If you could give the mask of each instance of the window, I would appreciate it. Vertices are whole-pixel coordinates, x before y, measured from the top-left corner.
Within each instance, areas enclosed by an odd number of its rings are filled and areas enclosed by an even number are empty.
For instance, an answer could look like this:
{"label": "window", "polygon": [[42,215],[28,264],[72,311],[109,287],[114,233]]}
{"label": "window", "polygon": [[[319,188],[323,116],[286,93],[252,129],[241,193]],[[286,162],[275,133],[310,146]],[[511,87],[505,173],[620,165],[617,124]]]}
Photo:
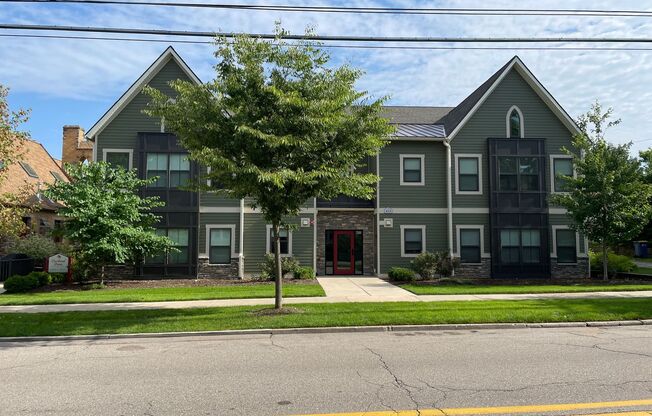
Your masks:
{"label": "window", "polygon": [[39,178],[38,174],[36,172],[28,163],[23,161],[19,161],[19,163],[23,169],[28,175],[29,176],[33,178]]}
{"label": "window", "polygon": [[402,255],[404,257],[415,257],[419,254],[425,251],[425,245],[424,241],[425,231],[425,226],[401,226],[401,230],[402,236],[401,235]]}
{"label": "window", "polygon": [[521,230],[522,251],[523,263],[540,263],[540,230]]}
{"label": "window", "polygon": [[480,188],[481,176],[480,177],[481,162],[480,155],[455,155],[458,174],[457,183],[457,193],[465,193],[480,194],[481,192]]}
{"label": "window", "polygon": [[186,155],[180,154],[171,154],[169,159],[170,161],[170,181],[170,187],[182,187],[188,185],[190,180],[190,163]]}
{"label": "window", "polygon": [[481,263],[481,229],[460,229],[459,235],[460,243],[460,261],[463,263]]}
{"label": "window", "polygon": [[149,264],[185,264],[189,262],[189,229],[156,229],[155,233],[160,236],[167,236],[174,244],[175,250],[168,253],[163,253],[150,257],[145,261]]}
{"label": "window", "polygon": [[556,247],[557,263],[576,263],[577,261],[576,233],[569,229],[556,229],[555,232]]}
{"label": "window", "polygon": [[[284,228],[280,228],[280,254],[283,256],[291,256],[291,232]],[[272,226],[268,224],[267,229],[267,253],[275,254],[275,243],[274,239]]]}
{"label": "window", "polygon": [[231,258],[231,235],[232,229],[228,228],[214,228],[210,229],[209,245],[209,264],[230,264]]}
{"label": "window", "polygon": [[515,263],[519,262],[520,234],[520,230],[501,230],[500,236],[501,258],[501,262],[506,264]]}
{"label": "window", "polygon": [[126,170],[131,169],[132,150],[108,149],[104,149],[104,161],[116,167],[121,167]]}
{"label": "window", "polygon": [[423,172],[424,160],[424,155],[400,155],[401,165],[401,170],[400,185],[425,185]]}
{"label": "window", "polygon": [[524,123],[523,116],[519,108],[513,105],[509,110],[507,114],[507,119],[506,123],[507,135],[508,138],[524,138]]}
{"label": "window", "polygon": [[512,157],[500,157],[498,165],[499,165],[499,191],[517,191],[518,187],[517,176],[517,162],[518,158]]}
{"label": "window", "polygon": [[522,191],[539,191],[539,166],[537,158],[521,157],[519,161],[520,189]]}
{"label": "window", "polygon": [[54,177],[55,181],[63,181],[63,177],[57,172],[53,171],[50,171],[51,175]]}
{"label": "window", "polygon": [[156,178],[154,182],[148,185],[150,187],[168,187],[168,154],[152,153],[147,153],[146,167],[147,173],[146,175],[147,179]]}
{"label": "window", "polygon": [[183,264],[188,263],[189,259],[189,233],[187,229],[168,229],[167,232],[168,237],[174,242],[174,245],[177,250],[171,251],[168,255],[168,264]]}
{"label": "window", "polygon": [[568,181],[565,177],[573,177],[573,164],[571,158],[563,157],[552,158],[553,176],[551,181],[554,185],[553,192],[568,192]]}

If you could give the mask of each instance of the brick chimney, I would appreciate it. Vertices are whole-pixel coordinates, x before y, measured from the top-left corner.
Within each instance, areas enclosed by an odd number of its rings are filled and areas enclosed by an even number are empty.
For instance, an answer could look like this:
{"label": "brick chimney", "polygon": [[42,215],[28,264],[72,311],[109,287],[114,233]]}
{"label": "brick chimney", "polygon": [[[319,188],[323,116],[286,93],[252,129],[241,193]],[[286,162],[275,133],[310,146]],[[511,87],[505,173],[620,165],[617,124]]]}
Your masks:
{"label": "brick chimney", "polygon": [[83,129],[77,125],[67,125],[63,127],[62,163],[82,163],[87,160],[92,162],[93,148],[93,142],[86,140]]}

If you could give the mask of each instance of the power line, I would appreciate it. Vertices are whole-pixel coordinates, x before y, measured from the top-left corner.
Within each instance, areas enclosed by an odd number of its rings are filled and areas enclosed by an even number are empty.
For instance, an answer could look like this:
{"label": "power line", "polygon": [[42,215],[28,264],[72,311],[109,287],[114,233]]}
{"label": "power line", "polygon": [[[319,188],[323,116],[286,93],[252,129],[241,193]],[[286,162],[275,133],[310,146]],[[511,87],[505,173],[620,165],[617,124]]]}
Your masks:
{"label": "power line", "polygon": [[[628,47],[554,47],[528,46],[491,47],[444,46],[402,46],[380,45],[338,44],[319,45],[324,48],[363,49],[376,49],[381,50],[385,49],[404,50],[487,50],[491,51],[502,50],[535,50],[558,51],[652,51],[652,48]],[[189,44],[198,44],[209,45],[215,43],[212,41],[199,41],[193,40],[171,39],[138,38],[116,37],[88,36],[46,35],[26,34],[14,34],[0,33],[0,37],[21,38],[49,39],[68,40],[87,40],[110,41],[139,42]]]}
{"label": "power line", "polygon": [[[516,38],[498,37],[494,38],[478,37],[387,37],[334,35],[330,36],[324,35],[293,35],[289,34],[282,37],[288,40],[336,42],[337,41],[346,41],[360,43],[376,42],[409,43],[652,43],[652,38],[586,38],[578,37],[556,38]],[[105,33],[136,35],[177,36],[188,37],[216,37],[234,38],[241,35],[246,35],[263,39],[276,39],[275,34],[254,33],[216,32],[198,31],[185,31],[161,29],[144,29],[70,26],[44,25],[10,24],[0,24],[0,29],[50,31]]]}
{"label": "power line", "polygon": [[455,15],[536,16],[548,15],[557,16],[626,17],[652,17],[652,11],[642,10],[575,9],[515,9],[493,8],[415,8],[393,7],[352,7],[330,6],[307,6],[251,4],[232,4],[201,2],[186,3],[182,2],[167,1],[117,0],[0,0],[0,2],[53,4],[59,3],[70,4],[123,5],[177,7],[227,9],[258,11],[300,12],[319,13],[377,14]]}

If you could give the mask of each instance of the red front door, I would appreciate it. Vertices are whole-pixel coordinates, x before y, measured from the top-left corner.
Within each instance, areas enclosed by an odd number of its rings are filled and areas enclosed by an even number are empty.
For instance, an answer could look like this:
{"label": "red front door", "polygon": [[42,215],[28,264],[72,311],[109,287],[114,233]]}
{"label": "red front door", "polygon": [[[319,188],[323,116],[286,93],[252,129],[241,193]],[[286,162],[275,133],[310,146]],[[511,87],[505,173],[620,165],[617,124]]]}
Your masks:
{"label": "red front door", "polygon": [[354,250],[355,238],[354,231],[348,230],[336,230],[334,233],[334,245],[333,249],[334,257],[334,274],[343,275],[350,275],[354,274],[354,268],[355,264],[354,259]]}

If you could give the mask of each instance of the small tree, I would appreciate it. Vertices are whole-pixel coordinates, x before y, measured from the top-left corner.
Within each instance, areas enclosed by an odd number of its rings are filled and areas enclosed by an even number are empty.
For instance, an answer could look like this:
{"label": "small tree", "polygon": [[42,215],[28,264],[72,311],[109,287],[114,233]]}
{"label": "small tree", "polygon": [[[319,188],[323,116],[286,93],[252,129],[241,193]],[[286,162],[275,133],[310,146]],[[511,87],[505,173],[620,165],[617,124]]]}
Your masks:
{"label": "small tree", "polygon": [[88,164],[66,165],[66,171],[71,179],[71,183],[60,181],[45,191],[47,197],[65,204],[59,213],[67,219],[63,231],[64,236],[72,243],[73,249],[81,264],[92,264],[101,269],[101,281],[104,281],[104,266],[109,264],[136,263],[150,256],[173,249],[173,242],[165,236],[156,235],[153,226],[160,218],[150,211],[165,204],[155,198],[142,198],[137,194],[140,189],[156,179],[140,180],[135,171],[127,171],[121,168],[115,168],[104,162]]}
{"label": "small tree", "polygon": [[587,236],[590,240],[600,243],[602,251],[604,280],[608,279],[608,246],[628,241],[637,235],[648,222],[652,213],[649,199],[652,195],[652,187],[643,180],[640,161],[629,154],[631,144],[615,145],[608,143],[605,138],[605,131],[610,127],[618,124],[620,120],[608,121],[612,114],[612,108],[604,112],[597,101],[589,112],[579,118],[578,122],[581,132],[573,138],[573,150],[564,149],[566,153],[572,156],[577,177],[564,177],[569,192],[551,196],[551,202],[567,209],[572,222],[571,228]]}
{"label": "small tree", "polygon": [[303,204],[314,197],[329,199],[339,195],[369,199],[373,197],[377,176],[373,174],[359,173],[353,169],[363,158],[376,154],[392,131],[386,120],[379,116],[383,100],[370,101],[366,93],[355,90],[354,84],[361,77],[361,72],[346,65],[338,68],[328,68],[329,55],[313,41],[286,43],[282,37],[287,33],[277,27],[277,38],[269,41],[240,35],[233,41],[218,39],[216,78],[203,86],[179,80],[171,84],[177,95],[174,100],[156,89],[146,89],[153,99],[148,114],[163,117],[167,126],[177,134],[183,146],[189,150],[191,158],[210,168],[209,179],[221,186],[222,192],[234,198],[247,198],[251,205],[260,209],[266,221],[272,224],[276,261],[276,308],[282,308],[282,281],[279,230],[288,226],[288,217],[298,215]]}
{"label": "small tree", "polygon": [[[27,121],[29,112],[25,110],[11,111],[7,99],[9,90],[0,83],[0,189],[7,177],[8,167],[19,160],[24,152],[24,144],[28,137],[28,134],[19,130],[20,126]],[[18,236],[27,230],[22,218],[28,211],[24,204],[28,195],[28,186],[18,189],[13,189],[9,192],[0,192],[0,249],[8,240]]]}

